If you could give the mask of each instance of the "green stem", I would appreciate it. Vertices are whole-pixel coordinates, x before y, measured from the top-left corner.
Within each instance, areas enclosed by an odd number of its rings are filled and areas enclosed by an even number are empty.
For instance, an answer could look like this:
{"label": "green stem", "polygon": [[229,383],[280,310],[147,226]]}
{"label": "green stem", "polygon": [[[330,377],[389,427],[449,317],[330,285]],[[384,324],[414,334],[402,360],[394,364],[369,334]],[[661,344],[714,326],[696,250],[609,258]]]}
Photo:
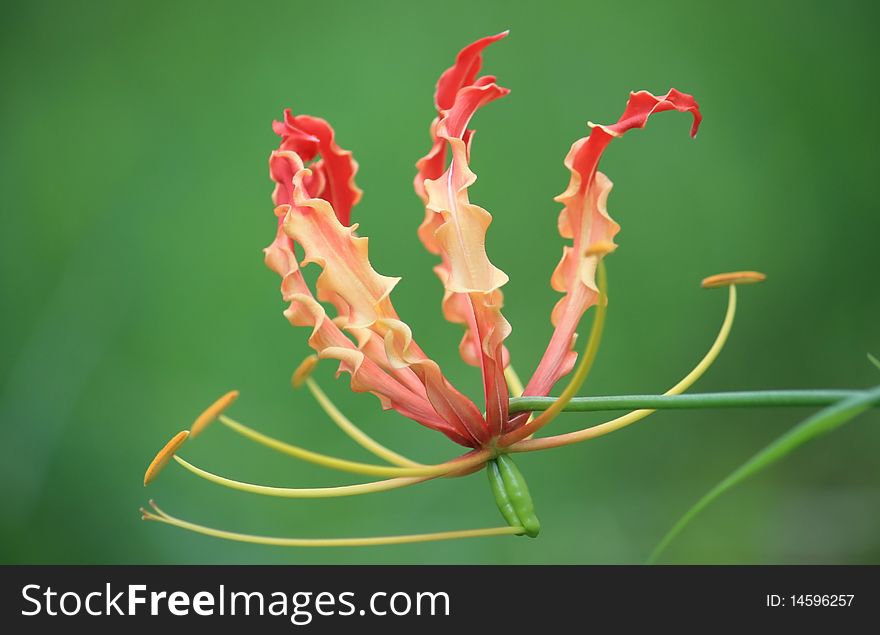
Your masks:
{"label": "green stem", "polygon": [[[861,390],[773,390],[718,393],[698,393],[679,395],[632,395],[581,397],[571,399],[563,410],[570,412],[601,411],[640,409],[681,409],[803,406],[807,407],[826,406],[836,403],[842,400],[863,394]],[[541,411],[550,407],[557,399],[553,397],[522,397],[510,399],[510,412]],[[880,406],[880,398],[871,403],[875,407]]]}

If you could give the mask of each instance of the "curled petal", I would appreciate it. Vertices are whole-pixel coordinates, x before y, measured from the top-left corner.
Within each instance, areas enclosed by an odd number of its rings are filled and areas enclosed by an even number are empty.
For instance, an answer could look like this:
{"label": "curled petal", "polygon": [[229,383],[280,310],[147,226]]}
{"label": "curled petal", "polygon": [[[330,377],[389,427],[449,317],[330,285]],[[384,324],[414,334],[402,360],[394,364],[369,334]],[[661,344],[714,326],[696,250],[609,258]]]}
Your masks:
{"label": "curled petal", "polygon": [[[410,368],[394,368],[386,355],[384,338],[369,329],[369,318],[361,328],[352,319],[351,303],[332,286],[333,276],[324,279],[322,299],[332,303],[340,312],[334,320],[329,319],[323,307],[313,296],[302,275],[293,247],[294,239],[283,230],[295,197],[294,191],[297,186],[302,190],[298,195],[300,202],[309,201],[314,207],[296,208],[313,222],[317,216],[326,222],[325,232],[320,227],[300,222],[305,233],[318,242],[325,237],[354,246],[345,253],[353,261],[346,264],[364,269],[374,289],[382,299],[372,308],[373,301],[368,299],[364,310],[353,317],[362,319],[366,313],[376,317],[384,311],[394,311],[386,297],[396,280],[378,276],[369,265],[366,253],[366,240],[353,237],[354,228],[343,227],[327,201],[307,198],[308,184],[313,182],[299,155],[292,151],[277,151],[270,157],[270,173],[276,181],[276,198],[290,202],[277,206],[278,229],[274,242],[265,249],[266,264],[282,277],[282,297],[291,303],[285,314],[294,325],[312,327],[309,345],[322,357],[337,359],[340,363],[340,372],[349,372],[352,389],[359,392],[371,392],[379,398],[384,408],[392,408],[427,427],[440,431],[455,442],[467,446],[479,445],[468,429],[458,424],[460,416],[452,424],[438,414],[428,397],[428,392],[417,374]],[[433,387],[434,399],[444,388],[455,394],[442,401],[469,402],[465,397],[443,382],[438,368],[437,377],[431,376],[432,383],[441,385],[439,389]],[[310,243],[316,262],[327,264],[320,256],[321,249]],[[470,420],[481,420],[481,414],[471,402]],[[357,344],[344,334],[340,328],[347,327]]]}
{"label": "curled petal", "polygon": [[[482,38],[465,47],[459,52],[453,65],[442,73],[437,83],[434,98],[435,105],[438,115],[431,124],[430,132],[432,147],[428,154],[417,162],[418,172],[415,179],[415,189],[423,201],[427,201],[423,186],[425,179],[436,179],[443,173],[445,166],[445,142],[436,135],[436,128],[445,112],[453,107],[458,92],[463,88],[477,84],[490,83],[494,82],[494,77],[489,76],[477,79],[477,76],[482,66],[482,51],[491,44],[507,36],[508,30],[498,34]],[[439,251],[432,251],[435,255]]]}
{"label": "curled petal", "polygon": [[393,311],[389,296],[399,279],[378,274],[371,266],[368,256],[368,238],[355,236],[354,227],[345,227],[337,219],[331,206],[325,200],[309,197],[302,184],[304,178],[310,174],[307,168],[294,177],[294,205],[286,208],[284,226],[284,232],[304,249],[306,255],[301,264],[316,263],[323,269],[316,282],[318,300],[332,302],[338,307],[344,302],[348,328],[371,328],[380,318],[392,315]]}
{"label": "curled petal", "polygon": [[[443,419],[454,422],[458,430],[468,430],[467,442],[463,442],[444,431],[451,438],[464,445],[475,447],[488,440],[481,414],[472,401],[460,393],[445,379],[436,363],[426,357],[413,341],[411,330],[404,322],[394,319],[383,319],[376,330],[346,328],[348,332],[354,335],[358,341],[358,348],[380,367],[414,392],[428,400]],[[376,332],[384,332],[384,337],[380,337]]]}
{"label": "curled petal", "polygon": [[[286,205],[292,203],[293,189],[292,183],[293,176],[303,168],[306,162],[313,160],[317,156],[318,139],[297,129],[293,128],[298,134],[283,135],[279,130],[286,130],[293,127],[287,122],[288,109],[285,113],[285,122],[274,122],[273,127],[276,133],[281,134],[282,139],[278,150],[271,153],[269,161],[270,176],[275,184],[275,188],[272,194],[272,200],[275,205]],[[309,191],[316,192],[323,191],[326,187],[325,172],[322,170],[312,172],[308,183]]]}
{"label": "curled petal", "polygon": [[449,263],[446,289],[453,293],[467,294],[472,292],[492,293],[508,282],[508,276],[489,261],[485,246],[485,235],[493,218],[486,210],[469,202],[466,189],[477,179],[469,169],[462,142],[457,139],[451,139],[450,143],[454,149],[454,159],[447,176],[437,180],[426,182],[430,209],[441,215],[443,222],[436,230],[435,237]]}
{"label": "curled petal", "polygon": [[458,53],[454,65],[445,71],[438,80],[435,93],[435,105],[438,111],[442,111],[452,108],[459,90],[474,83],[482,65],[482,51],[491,44],[507,36],[509,32],[505,31],[498,34],[482,38],[468,45]]}
{"label": "curled petal", "polygon": [[[507,90],[497,86],[493,76],[477,77],[482,64],[482,53],[486,47],[508,35],[506,31],[499,34],[483,38],[469,45],[460,51],[454,64],[440,76],[435,93],[435,105],[438,115],[430,126],[431,150],[416,163],[417,173],[414,183],[415,190],[426,206],[424,219],[418,231],[419,238],[429,252],[440,256],[441,262],[433,269],[444,286],[442,309],[447,320],[463,325],[466,330],[459,348],[462,357],[466,363],[480,368],[482,343],[473,327],[474,318],[469,297],[450,290],[452,267],[448,253],[438,241],[438,231],[444,223],[443,215],[429,205],[426,181],[440,179],[444,174],[450,136],[457,137],[464,144],[465,156],[469,154],[474,131],[466,129],[467,122],[478,107],[506,94]],[[494,290],[491,304],[500,306],[504,303],[501,290]],[[476,211],[474,221],[487,223],[488,213],[482,216]],[[506,348],[502,347],[501,356],[505,367],[509,356]],[[463,102],[476,97],[478,104],[467,104]],[[442,122],[445,131],[443,135],[438,134]],[[484,91],[467,91],[486,87]]]}
{"label": "curled petal", "polygon": [[424,386],[415,374],[410,368],[394,364],[389,359],[386,351],[385,338],[380,336],[374,331],[367,329],[354,329],[350,328],[346,330],[357,339],[358,348],[385,371],[396,378],[399,382],[423,397],[427,398]]}
{"label": "curled petal", "polygon": [[370,392],[379,398],[384,409],[394,409],[408,417],[430,428],[440,430],[459,443],[459,435],[451,436],[448,432],[455,433],[436,413],[426,398],[408,389],[386,373],[352,343],[326,315],[324,308],[309,293],[301,274],[297,271],[285,278],[283,284],[284,298],[291,304],[284,314],[293,325],[313,327],[308,343],[322,359],[334,359],[340,362],[339,371],[351,374],[351,388],[356,392]]}
{"label": "curled petal", "polygon": [[[399,379],[402,374],[412,373],[423,387],[425,397],[445,425],[441,426],[435,421],[431,425],[459,443],[471,446],[481,445],[490,439],[480,410],[445,379],[436,364],[426,356],[413,340],[409,327],[400,321],[391,303],[390,294],[399,279],[380,275],[373,269],[368,256],[368,239],[354,235],[355,226],[346,227],[341,224],[332,207],[326,200],[311,197],[306,185],[310,170],[304,168],[294,175],[292,181],[292,204],[281,207],[276,213],[284,215],[283,230],[288,237],[303,247],[305,255],[302,264],[317,263],[322,270],[316,282],[317,299],[334,304],[340,312],[336,319],[322,322],[340,326],[357,337],[359,347],[342,344],[344,348],[357,350],[360,355],[375,353],[378,340],[384,344],[384,355],[377,355],[369,361],[378,369],[387,364],[389,369],[386,374]],[[348,351],[346,369],[357,368],[353,354]],[[397,382],[409,386],[409,381]],[[424,417],[416,419],[424,423]]]}
{"label": "curled petal", "polygon": [[450,166],[437,178],[423,181],[428,225],[434,230],[427,248],[439,250],[442,260],[436,270],[445,288],[443,307],[445,316],[452,321],[463,323],[467,329],[461,348],[465,361],[479,361],[483,377],[486,406],[486,420],[493,435],[501,433],[507,419],[507,386],[502,373],[506,358],[503,342],[510,332],[510,326],[501,313],[503,298],[500,288],[508,281],[506,274],[492,264],[485,251],[486,231],[492,220],[488,211],[469,202],[468,189],[477,179],[468,164],[471,134],[466,126],[478,108],[510,92],[492,82],[480,82],[459,89],[453,104],[443,115],[436,127],[437,138],[446,142],[451,152]]}
{"label": "curled petal", "polygon": [[[437,127],[440,121],[440,115],[432,120],[429,131],[432,142],[430,151],[416,163],[417,172],[414,182],[415,191],[425,204],[428,201],[424,186],[424,182],[429,179],[436,179],[443,173],[446,161],[446,142],[437,136]],[[419,237],[429,252],[435,254],[439,254],[439,249],[433,239],[433,234],[439,221],[433,213],[427,212],[418,232]]]}
{"label": "curled petal", "polygon": [[483,445],[490,439],[483,417],[479,410],[469,399],[456,390],[444,376],[436,362],[427,358],[413,341],[410,328],[403,322],[393,319],[386,319],[378,326],[385,331],[385,348],[387,356],[393,366],[400,368],[410,368],[419,378],[425,387],[429,400],[440,416],[460,430],[466,430],[472,441],[469,445],[476,447]]}
{"label": "curled petal", "polygon": [[293,152],[300,156],[303,161],[312,161],[319,152],[319,139],[313,134],[297,126],[295,118],[290,109],[285,109],[282,121],[273,121],[272,129],[281,139],[279,150]]}
{"label": "curled petal", "polygon": [[555,307],[551,317],[555,330],[539,365],[525,389],[524,395],[547,395],[559,378],[570,372],[576,357],[572,349],[577,326],[584,312],[597,301],[598,296],[595,278],[596,266],[606,250],[595,253],[591,248],[602,241],[611,243],[621,227],[607,213],[606,202],[613,183],[597,169],[600,157],[611,140],[634,128],[643,128],[651,114],[669,110],[692,113],[693,119],[691,135],[695,136],[701,120],[699,108],[693,97],[673,89],[660,98],[642,90],[631,94],[625,110],[618,122],[612,125],[593,125],[590,135],[575,142],[564,161],[571,174],[568,188],[554,200],[563,204],[558,223],[561,236],[572,240],[571,246],[564,247],[563,256],[551,278],[552,288],[565,294]]}
{"label": "curled petal", "polygon": [[[302,161],[308,162],[320,155],[320,159],[311,165],[310,181],[305,184],[313,196],[322,198],[330,203],[342,224],[349,225],[351,209],[361,200],[362,190],[355,184],[354,179],[358,166],[350,151],[344,150],[337,145],[333,128],[323,119],[307,115],[293,115],[290,109],[285,109],[283,121],[273,122],[273,129],[282,139],[279,151],[291,151],[299,155]],[[287,196],[275,194],[274,204],[290,204],[289,190]],[[276,183],[290,183],[293,175],[289,174],[276,179]]]}

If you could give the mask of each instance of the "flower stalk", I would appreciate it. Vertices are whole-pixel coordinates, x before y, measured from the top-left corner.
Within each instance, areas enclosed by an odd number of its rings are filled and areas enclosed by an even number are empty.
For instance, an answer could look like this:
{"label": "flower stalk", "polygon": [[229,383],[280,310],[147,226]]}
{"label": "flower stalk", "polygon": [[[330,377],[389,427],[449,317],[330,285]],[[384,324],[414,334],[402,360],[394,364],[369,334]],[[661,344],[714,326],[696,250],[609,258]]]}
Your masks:
{"label": "flower stalk", "polygon": [[[563,412],[590,412],[641,409],[663,410],[744,408],[811,407],[827,406],[864,393],[860,390],[812,389],[808,390],[777,390],[695,393],[676,395],[625,395],[578,397],[572,399],[563,407]],[[556,397],[522,397],[510,399],[510,411],[514,413],[528,411],[544,411],[558,401]],[[880,399],[871,406],[880,408]]]}

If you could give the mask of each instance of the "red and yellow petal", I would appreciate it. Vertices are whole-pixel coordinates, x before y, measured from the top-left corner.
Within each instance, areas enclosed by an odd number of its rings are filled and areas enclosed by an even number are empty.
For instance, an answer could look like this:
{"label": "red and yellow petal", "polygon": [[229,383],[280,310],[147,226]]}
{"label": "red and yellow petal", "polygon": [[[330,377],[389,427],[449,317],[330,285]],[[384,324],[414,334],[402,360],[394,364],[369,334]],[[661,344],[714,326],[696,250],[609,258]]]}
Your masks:
{"label": "red and yellow petal", "polygon": [[[468,163],[473,131],[468,129],[469,122],[479,108],[507,94],[508,90],[494,83],[494,78],[477,78],[483,48],[504,35],[482,40],[464,49],[459,55],[455,65],[440,77],[437,94],[438,117],[431,129],[434,143],[430,152],[420,163],[415,188],[425,201],[426,217],[419,234],[428,250],[441,256],[441,262],[435,269],[444,285],[443,311],[448,320],[464,324],[466,331],[460,350],[466,362],[478,362],[483,376],[487,423],[492,434],[500,434],[507,419],[507,386],[502,372],[508,357],[502,344],[512,329],[501,313],[504,298],[500,289],[508,280],[506,274],[490,262],[485,250],[486,232],[493,218],[486,210],[470,202],[467,189],[477,180]],[[440,143],[444,143],[451,156],[449,165],[441,174],[434,176],[446,154]],[[452,98],[452,86],[457,90]]]}
{"label": "red and yellow petal", "polygon": [[[555,327],[551,340],[537,368],[525,389],[525,395],[547,395],[559,378],[570,372],[576,357],[572,349],[578,324],[585,311],[596,303],[598,297],[595,276],[598,260],[614,245],[613,241],[620,227],[610,216],[606,208],[607,199],[612,187],[611,181],[597,169],[602,154],[610,142],[633,128],[643,128],[652,114],[672,110],[691,113],[693,120],[691,135],[695,136],[701,120],[698,104],[693,97],[673,89],[663,96],[657,97],[645,91],[632,93],[622,116],[612,125],[593,125],[590,135],[575,142],[565,160],[565,166],[570,172],[569,186],[555,200],[563,204],[558,223],[561,236],[572,240],[572,244],[563,248],[563,255],[551,278],[552,288],[565,294],[553,310],[551,319]],[[593,249],[601,244],[603,249]]]}

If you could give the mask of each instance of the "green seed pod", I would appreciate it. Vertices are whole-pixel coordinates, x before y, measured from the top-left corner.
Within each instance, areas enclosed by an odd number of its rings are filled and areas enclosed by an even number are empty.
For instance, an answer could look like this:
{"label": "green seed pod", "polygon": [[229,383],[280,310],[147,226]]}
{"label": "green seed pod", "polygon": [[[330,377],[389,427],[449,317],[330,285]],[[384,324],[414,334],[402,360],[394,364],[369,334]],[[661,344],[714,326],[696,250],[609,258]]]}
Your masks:
{"label": "green seed pod", "polygon": [[540,531],[540,523],[535,513],[533,503],[525,480],[510,456],[505,454],[499,456],[492,462],[496,467],[500,475],[505,497],[499,497],[496,493],[496,500],[506,519],[507,517],[502,505],[506,500],[512,508],[518,521],[518,525],[524,528],[527,536],[536,537]]}
{"label": "green seed pod", "polygon": [[521,526],[521,522],[515,511],[512,503],[508,494],[498,466],[496,460],[492,460],[487,463],[486,469],[491,489],[495,497],[496,503],[507,524],[514,527]]}

